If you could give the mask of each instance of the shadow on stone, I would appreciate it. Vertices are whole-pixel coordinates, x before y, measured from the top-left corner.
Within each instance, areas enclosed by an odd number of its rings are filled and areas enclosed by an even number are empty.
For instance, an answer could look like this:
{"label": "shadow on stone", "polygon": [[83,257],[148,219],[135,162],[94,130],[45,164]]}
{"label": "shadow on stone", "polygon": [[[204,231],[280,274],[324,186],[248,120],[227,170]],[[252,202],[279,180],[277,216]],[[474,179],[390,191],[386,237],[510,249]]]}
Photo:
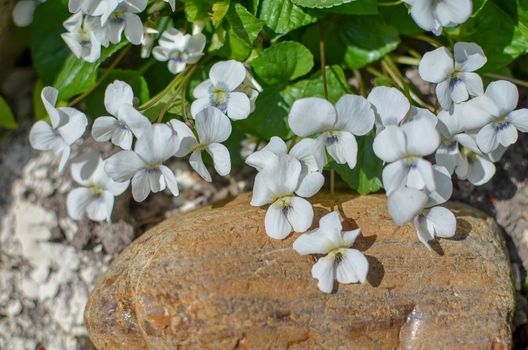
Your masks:
{"label": "shadow on stone", "polygon": [[381,283],[383,279],[385,274],[385,270],[382,263],[376,257],[372,256],[366,255],[366,257],[369,263],[369,269],[367,277],[367,282],[373,287],[378,287]]}
{"label": "shadow on stone", "polygon": [[450,240],[461,241],[466,239],[469,234],[472,230],[472,225],[467,221],[461,218],[457,218],[457,227],[455,235],[451,238],[449,238]]}

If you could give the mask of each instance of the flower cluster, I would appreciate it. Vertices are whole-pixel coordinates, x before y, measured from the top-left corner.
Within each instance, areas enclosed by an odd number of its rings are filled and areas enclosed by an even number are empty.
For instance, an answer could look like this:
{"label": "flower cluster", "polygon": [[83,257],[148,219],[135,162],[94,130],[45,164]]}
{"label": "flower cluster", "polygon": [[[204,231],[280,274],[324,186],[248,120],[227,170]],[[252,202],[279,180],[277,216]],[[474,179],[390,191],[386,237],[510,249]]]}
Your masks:
{"label": "flower cluster", "polygon": [[[164,123],[152,123],[134,104],[135,98],[132,88],[127,83],[117,80],[107,86],[104,98],[104,104],[109,115],[96,118],[91,129],[92,138],[99,142],[110,142],[122,149],[104,161],[97,152],[90,152],[75,159],[71,166],[72,177],[81,187],[70,192],[67,201],[68,214],[74,219],[78,220],[85,216],[94,221],[110,220],[115,196],[123,194],[130,184],[134,200],[141,202],[151,194],[167,189],[175,196],[179,195],[175,174],[166,164],[173,157],[183,158],[189,155],[189,163],[194,170],[208,182],[213,180],[202,158],[202,152],[206,152],[211,156],[215,171],[222,176],[229,175],[231,168],[230,152],[222,143],[228,139],[232,131],[231,121],[225,112],[233,111],[240,118],[246,118],[250,112],[251,99],[255,100],[261,88],[255,83],[248,89],[246,79],[255,82],[242,63],[234,61],[217,62],[211,69],[211,79],[199,85],[198,90],[214,81],[220,88],[211,88],[211,103],[192,108],[194,119],[183,121],[174,118]],[[51,125],[44,121],[36,122],[30,132],[30,140],[33,147],[40,150],[50,150],[61,156],[59,170],[63,171],[70,154],[70,146],[84,134],[88,121],[83,113],[72,107],[56,107],[58,91],[51,87],[45,87],[42,92],[42,100],[50,118]],[[227,110],[215,102],[224,81],[228,82],[229,89],[222,98],[228,106]],[[231,73],[239,72],[239,77]]]}

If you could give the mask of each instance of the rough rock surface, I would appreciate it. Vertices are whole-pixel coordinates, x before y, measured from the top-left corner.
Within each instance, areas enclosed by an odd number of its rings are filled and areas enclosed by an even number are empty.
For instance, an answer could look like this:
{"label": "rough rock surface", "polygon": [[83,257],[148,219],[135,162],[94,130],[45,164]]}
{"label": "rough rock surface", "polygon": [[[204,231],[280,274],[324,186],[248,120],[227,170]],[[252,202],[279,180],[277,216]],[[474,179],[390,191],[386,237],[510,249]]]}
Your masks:
{"label": "rough rock surface", "polygon": [[[354,198],[343,194],[337,207],[345,221],[345,228],[362,227],[362,234],[354,246],[366,253],[370,266],[366,285],[339,285],[334,294],[326,295],[320,292],[310,274],[313,258],[298,256],[291,248],[295,235],[283,241],[273,241],[265,235],[263,227],[264,209],[250,207],[247,194],[226,203],[204,208],[167,220],[139,238],[125,250],[98,282],[87,304],[84,318],[92,340],[98,349],[193,349],[204,348],[231,349],[348,349],[352,348],[401,349],[483,349],[511,347],[511,323],[513,316],[515,295],[508,258],[498,227],[490,218],[465,205],[451,205],[458,218],[457,234],[453,239],[438,241],[431,253],[418,241],[412,227],[397,228],[386,212],[386,199],[381,195]],[[326,213],[333,202],[328,195],[315,197],[316,218]]]}

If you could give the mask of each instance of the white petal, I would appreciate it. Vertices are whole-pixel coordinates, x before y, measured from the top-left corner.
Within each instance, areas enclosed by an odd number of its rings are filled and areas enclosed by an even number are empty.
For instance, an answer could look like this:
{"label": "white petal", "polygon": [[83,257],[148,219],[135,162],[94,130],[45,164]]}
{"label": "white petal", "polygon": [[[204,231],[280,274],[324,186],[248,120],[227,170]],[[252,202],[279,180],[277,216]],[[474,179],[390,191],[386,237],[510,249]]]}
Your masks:
{"label": "white petal", "polygon": [[409,188],[400,188],[388,196],[388,210],[395,223],[402,226],[409,222],[418,214],[422,211],[427,201],[427,195],[421,191]]}
{"label": "white petal", "polygon": [[434,125],[426,119],[420,119],[405,124],[400,128],[405,134],[406,138],[407,152],[414,155],[425,156],[434,153],[440,144],[440,137]]}
{"label": "white petal", "polygon": [[432,51],[425,53],[419,64],[419,74],[423,80],[433,83],[439,83],[447,79],[450,74],[454,71],[454,64],[452,55],[445,47],[441,47]]}
{"label": "white petal", "polygon": [[190,37],[187,43],[187,47],[186,48],[188,52],[195,53],[202,53],[205,47],[206,43],[206,38],[204,34],[200,33],[196,33]]}
{"label": "white petal", "polygon": [[300,99],[295,101],[290,110],[288,118],[288,122],[291,129],[297,136],[305,137],[310,135],[333,127],[336,120],[336,109],[332,104],[323,98],[314,97]]}
{"label": "white petal", "polygon": [[211,106],[210,100],[209,97],[203,97],[196,99],[191,105],[191,115],[195,118],[198,113]]}
{"label": "white petal", "polygon": [[266,150],[262,150],[255,152],[250,155],[246,158],[246,164],[247,164],[253,167],[259,171],[261,171],[268,164],[269,164],[274,161],[274,160],[277,156],[276,154]]}
{"label": "white petal", "polygon": [[435,190],[429,193],[429,198],[428,202],[426,206],[430,207],[441,204],[447,202],[450,198],[452,194],[453,190],[453,186],[451,177],[451,173],[443,166],[433,165],[433,174],[434,178]]}
{"label": "white petal", "polygon": [[189,161],[189,162],[191,166],[205,181],[209,182],[213,181],[212,180],[211,176],[204,163],[200,151],[194,151],[191,155]]}
{"label": "white petal", "polygon": [[298,188],[295,193],[301,197],[308,198],[313,196],[318,193],[324,184],[325,179],[321,172],[310,172],[302,179],[300,183]]}
{"label": "white petal", "polygon": [[460,73],[459,78],[464,82],[467,89],[467,92],[472,96],[479,96],[483,94],[484,93],[483,84],[482,80],[478,74],[474,73]]}
{"label": "white petal", "polygon": [[166,48],[159,46],[153,48],[152,53],[153,57],[157,60],[163,62],[168,61],[170,52]]}
{"label": "white petal", "polygon": [[56,134],[49,124],[41,120],[36,122],[32,127],[30,131],[29,138],[31,146],[35,149],[40,150],[49,150],[53,149],[58,145],[63,144],[64,142],[61,137]]}
{"label": "white petal", "polygon": [[193,91],[193,95],[195,99],[209,98],[209,93],[210,89],[212,86],[211,80],[208,79],[204,81],[197,85]]}
{"label": "white petal", "polygon": [[318,279],[318,285],[319,289],[325,293],[331,293],[333,289],[333,283],[335,278],[334,261],[334,255],[330,255],[321,258],[313,265],[312,270],[312,274],[313,278]]}
{"label": "white petal", "polygon": [[456,219],[453,213],[449,210],[445,208],[441,207],[433,207],[426,215],[427,220],[433,224],[435,231],[435,236],[440,237],[446,238],[453,237],[456,231]]}
{"label": "white petal", "polygon": [[485,153],[489,153],[493,151],[497,148],[499,144],[497,136],[497,131],[495,127],[491,123],[484,126],[478,133],[476,139],[479,148]]}
{"label": "white petal", "polygon": [[169,71],[173,74],[177,74],[185,70],[187,64],[185,63],[187,62],[175,61],[172,60],[168,62],[168,67]]}
{"label": "white petal", "polygon": [[341,219],[338,212],[333,211],[320,218],[319,224],[320,230],[324,232],[329,240],[333,243],[333,247],[329,247],[329,250],[337,248],[343,244],[341,233],[342,230]]}
{"label": "white petal", "polygon": [[114,132],[119,126],[119,122],[116,118],[108,116],[104,116],[96,119],[95,120],[92,127],[92,137],[98,142],[105,142],[111,139]]}
{"label": "white petal", "polygon": [[449,110],[452,104],[451,93],[452,90],[450,86],[450,82],[447,80],[440,82],[436,87],[436,95],[439,103],[443,110]]}
{"label": "white petal", "polygon": [[496,81],[489,84],[486,90],[485,95],[492,99],[498,108],[500,115],[505,115],[509,113],[514,110],[517,106],[519,97],[517,87],[513,84],[507,81]]}
{"label": "white petal", "polygon": [[247,118],[250,112],[250,101],[247,95],[241,92],[231,92],[228,99],[227,106],[227,114],[231,119],[236,120],[241,120]]}
{"label": "white petal", "polygon": [[503,127],[497,131],[497,140],[499,144],[505,147],[507,147],[517,142],[518,137],[518,133],[516,128],[512,124],[508,124],[510,125]]}
{"label": "white petal", "polygon": [[510,118],[511,122],[519,131],[524,132],[528,132],[528,109],[519,109],[509,113],[508,117]]}
{"label": "white petal", "polygon": [[133,197],[136,202],[141,202],[147,198],[150,193],[151,188],[148,176],[148,170],[139,170],[133,177],[131,182],[132,192]]}
{"label": "white petal", "polygon": [[119,109],[118,114],[118,118],[123,121],[134,134],[135,138],[140,138],[146,130],[147,130],[152,126],[148,118],[146,117],[138,111],[131,105],[123,104]]}
{"label": "white petal", "polygon": [[406,138],[404,133],[402,129],[396,126],[389,126],[374,138],[373,149],[377,157],[381,159],[386,162],[393,162],[401,158],[405,155],[406,149]]}
{"label": "white petal", "polygon": [[416,162],[416,171],[419,172],[422,179],[424,185],[429,191],[433,191],[436,189],[432,166],[430,162],[426,160],[422,159],[418,159]]}
{"label": "white petal", "polygon": [[61,173],[64,169],[67,162],[68,161],[71,150],[69,146],[65,145],[60,151],[61,152],[61,156],[59,165],[58,169]]}
{"label": "white petal", "polygon": [[175,154],[179,147],[178,138],[167,124],[155,124],[150,128],[146,129],[141,137],[137,141],[135,147],[135,152],[148,164],[152,165],[166,160]]}
{"label": "white petal", "polygon": [[273,193],[268,185],[268,182],[264,174],[260,173],[256,175],[253,188],[251,203],[249,203],[253,206],[260,206],[265,205],[271,203],[274,197]]}
{"label": "white petal", "polygon": [[433,31],[437,35],[441,35],[442,28],[438,22],[434,17],[430,1],[413,1],[411,9],[411,15],[415,22],[423,29],[429,31]]}
{"label": "white petal", "polygon": [[434,239],[434,228],[432,224],[427,220],[425,216],[419,215],[413,220],[413,224],[417,232],[418,237],[420,241],[427,247],[427,249],[431,251],[432,249],[428,242]]}
{"label": "white petal", "polygon": [[224,115],[221,111],[214,107],[207,107],[207,108],[198,113],[195,118],[196,122],[196,130],[199,136],[200,144],[219,143],[226,141],[230,135],[232,130],[231,123],[228,117]]}
{"label": "white petal", "polygon": [[59,113],[66,115],[65,120],[66,118],[67,122],[59,127],[57,130],[68,145],[71,145],[83,135],[86,129],[88,122],[85,114],[73,108],[65,107],[59,108]]}
{"label": "white petal", "polygon": [[309,229],[312,224],[314,214],[312,206],[310,202],[303,198],[297,197],[291,199],[292,203],[291,205],[285,212],[286,216],[294,231],[299,232],[304,232]]}
{"label": "white petal", "polygon": [[357,238],[361,233],[361,231],[359,228],[351,231],[347,231],[342,233],[343,240],[345,244],[346,247],[351,247]]}
{"label": "white petal", "polygon": [[456,80],[451,82],[451,91],[450,96],[451,100],[455,103],[460,103],[465,101],[469,98],[469,94],[465,84],[464,81],[460,80]]}
{"label": "white petal", "polygon": [[277,239],[283,239],[287,237],[291,233],[292,229],[291,225],[287,219],[282,207],[277,207],[273,204],[268,207],[265,217],[265,226],[266,234],[272,238]]}
{"label": "white petal", "polygon": [[109,177],[118,182],[123,182],[131,179],[139,170],[143,169],[146,165],[142,159],[133,151],[122,151],[113,155],[105,161],[105,165],[104,168]]}
{"label": "white petal", "polygon": [[216,63],[212,66],[210,71],[209,76],[213,85],[225,85],[229,91],[235,90],[244,80],[246,74],[246,70],[243,65],[243,64],[234,60],[225,61]]}
{"label": "white petal", "polygon": [[42,89],[41,94],[41,99],[50,119],[53,128],[57,128],[61,122],[61,118],[55,106],[58,96],[58,90],[52,87],[47,86]]}
{"label": "white petal", "polygon": [[387,165],[383,170],[382,174],[382,178],[385,190],[388,195],[389,195],[394,191],[402,187],[407,183],[407,179],[409,172],[409,167],[402,159],[393,163]]}
{"label": "white petal", "polygon": [[78,157],[72,161],[70,168],[70,172],[74,180],[78,183],[84,186],[88,185],[90,179],[98,167],[102,162],[102,160],[99,153],[95,151],[91,151]]}
{"label": "white petal", "polygon": [[83,217],[87,207],[92,200],[92,196],[90,190],[87,188],[81,187],[83,188],[77,188],[70,191],[67,197],[67,208],[68,214],[71,218],[75,220],[79,220]]}
{"label": "white petal", "polygon": [[224,176],[228,175],[231,170],[231,162],[229,150],[223,145],[218,143],[211,143],[207,148],[207,152],[211,155],[215,169],[220,176]]}
{"label": "white petal", "polygon": [[37,6],[37,2],[33,0],[20,0],[15,4],[12,15],[14,23],[19,27],[24,27],[28,26],[32,23],[33,19],[33,15],[36,7]]}
{"label": "white petal", "polygon": [[318,254],[325,254],[329,252],[333,247],[326,236],[326,234],[321,230],[314,230],[314,231],[300,235],[293,243],[293,248],[297,253],[301,255]]}
{"label": "white petal", "polygon": [[498,115],[498,109],[493,101],[485,95],[482,95],[460,105],[461,107],[461,111],[459,120],[460,126],[462,130],[470,130],[479,129],[492,121],[494,115]]}
{"label": "white petal", "polygon": [[358,283],[356,282],[364,283],[366,279],[368,272],[368,261],[364,255],[359,250],[353,249],[346,249],[343,253],[341,259],[337,265],[336,270],[336,278],[339,283]]}
{"label": "white petal", "polygon": [[342,96],[337,102],[335,106],[337,113],[337,120],[335,126],[336,129],[345,130],[357,136],[365,135],[371,131],[374,125],[375,118],[374,113],[369,102],[364,97],[347,94]]}
{"label": "white petal", "polygon": [[291,155],[298,159],[309,171],[322,171],[324,166],[326,165],[326,156],[324,146],[319,140],[315,139],[306,138],[301,140],[292,147],[289,153]]}
{"label": "white petal", "polygon": [[396,125],[400,123],[406,116],[410,108],[410,104],[406,97],[398,89],[386,87],[374,87],[368,96],[368,100],[373,106],[383,126]]}
{"label": "white petal", "polygon": [[442,26],[451,27],[466,22],[472,12],[472,1],[468,0],[443,0],[436,3],[435,13],[438,19]]}
{"label": "white petal", "polygon": [[279,155],[270,165],[263,169],[261,173],[267,180],[271,191],[278,196],[282,196],[294,193],[298,186],[302,167],[300,162],[292,156],[286,155]]}
{"label": "white petal", "polygon": [[[358,146],[355,137],[350,133],[346,131],[341,131],[337,137],[337,140],[326,146],[327,151],[338,164],[347,164],[350,169],[354,168],[357,162],[357,158]],[[324,138],[324,135],[319,136]]]}
{"label": "white petal", "polygon": [[475,160],[471,161],[469,167],[469,172],[467,178],[473,185],[478,186],[484,185],[486,183],[492,178],[495,173],[496,169],[494,164],[490,161],[481,156],[477,155]]}
{"label": "white petal", "polygon": [[435,160],[438,165],[445,167],[450,174],[453,174],[457,165],[458,159],[460,156],[458,145],[455,141],[454,143],[447,145],[440,145],[435,154]]}
{"label": "white petal", "polygon": [[179,120],[175,119],[170,119],[169,124],[176,135],[179,141],[179,146],[178,150],[175,154],[176,157],[183,157],[190,153],[192,150],[198,143],[194,134],[192,130],[183,122]]}
{"label": "white petal", "polygon": [[412,188],[420,190],[424,189],[425,185],[425,182],[422,175],[421,174],[416,168],[412,167],[408,170],[406,182],[405,185],[410,188]]}
{"label": "white petal", "polygon": [[125,36],[132,44],[136,45],[140,45],[143,39],[143,24],[139,16],[135,14],[129,13],[125,13],[124,15],[126,23],[125,30]]}
{"label": "white petal", "polygon": [[178,196],[179,192],[177,183],[176,178],[172,170],[167,167],[163,165],[162,164],[159,168],[164,178],[167,187],[173,195],[174,196]]}
{"label": "white petal", "polygon": [[457,42],[454,46],[454,54],[455,60],[461,67],[464,72],[473,72],[486,65],[487,59],[481,47],[475,43],[461,42]]}
{"label": "white petal", "polygon": [[106,190],[103,195],[96,198],[87,206],[86,211],[88,218],[93,221],[101,221],[106,220],[110,223],[111,215],[114,203],[114,196],[108,192]]}
{"label": "white petal", "polygon": [[124,82],[119,80],[117,80],[112,83],[108,85],[105,91],[104,102],[107,111],[112,115],[117,116],[120,107],[125,104],[132,106],[133,104],[134,95],[131,86]]}

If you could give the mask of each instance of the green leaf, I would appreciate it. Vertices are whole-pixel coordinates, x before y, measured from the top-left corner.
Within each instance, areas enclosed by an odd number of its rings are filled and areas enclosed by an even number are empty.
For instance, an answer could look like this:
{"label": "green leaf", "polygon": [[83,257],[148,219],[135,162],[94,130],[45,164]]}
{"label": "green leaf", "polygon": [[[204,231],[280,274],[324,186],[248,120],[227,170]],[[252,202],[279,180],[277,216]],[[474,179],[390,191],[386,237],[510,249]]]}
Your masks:
{"label": "green leaf", "polygon": [[[383,19],[379,16],[347,16],[330,21],[326,21],[322,24],[328,64],[341,64],[343,61],[350,69],[361,68],[380,59],[384,56],[397,48],[400,42],[399,36],[397,30],[393,27],[385,23]],[[304,33],[303,40],[306,45],[312,52],[314,56],[319,57],[319,26],[312,26]]]}
{"label": "green leaf", "polygon": [[87,114],[92,118],[109,114],[105,109],[104,102],[104,96],[107,86],[116,80],[124,81],[132,87],[135,97],[139,99],[140,104],[149,100],[149,91],[147,83],[144,78],[140,73],[134,70],[130,70],[114,69],[108,76],[90,95],[88,95],[85,101],[86,109]]}
{"label": "green leaf", "polygon": [[256,101],[256,106],[255,110],[247,119],[234,122],[235,125],[241,130],[265,140],[269,140],[273,136],[278,136],[284,139],[290,138],[291,134],[286,122],[290,106],[286,101],[284,96],[285,92],[270,88],[264,90],[258,97]]}
{"label": "green leaf", "polygon": [[67,6],[60,1],[48,1],[45,3],[41,4],[36,8],[31,28],[32,32],[31,43],[31,47],[32,61],[39,77],[45,85],[51,85],[63,66],[66,59],[71,52],[59,34],[66,32],[62,24],[70,15]]}
{"label": "green leaf", "polygon": [[309,72],[312,68],[314,64],[312,55],[308,49],[299,43],[291,41],[286,41],[277,43],[266,49],[250,63],[259,81],[266,85],[275,85],[284,84],[301,76]]}
{"label": "green leaf", "polygon": [[292,4],[293,3],[299,6],[311,8],[328,8],[350,3],[356,1],[354,0],[292,0]]}
{"label": "green leaf", "polygon": [[[524,5],[522,1],[517,2],[514,0],[501,0],[500,6],[489,0],[477,15],[461,26],[457,36],[455,37],[456,41],[463,41],[474,42],[480,45],[483,49],[488,59],[487,65],[483,67],[482,71],[493,71],[501,68],[507,65],[520,56],[528,52],[528,5]],[[513,11],[513,13],[508,13],[508,10]]]}
{"label": "green leaf", "polygon": [[184,7],[186,18],[189,22],[193,22],[211,20],[214,26],[216,26],[221,22],[228,11],[230,4],[229,0],[186,0]]}
{"label": "green leaf", "polygon": [[67,59],[53,86],[59,90],[59,98],[63,100],[67,100],[74,96],[83,92],[96,82],[98,67],[108,58],[117,51],[127,44],[126,40],[121,42],[121,43],[102,49],[100,58],[96,62],[92,63],[78,59],[72,55]]}
{"label": "green leaf", "polygon": [[408,9],[404,4],[401,4],[397,6],[381,6],[379,9],[381,15],[386,23],[396,28],[398,32],[402,35],[417,35],[423,33],[423,31],[414,21],[410,15]]}
{"label": "green leaf", "polygon": [[12,112],[11,109],[7,103],[1,95],[0,97],[0,127],[7,129],[15,129],[19,126],[18,125]]}
{"label": "green leaf", "polygon": [[265,21],[266,25],[277,34],[286,34],[295,29],[314,23],[319,19],[315,16],[311,15],[300,7],[294,4],[289,0],[261,0],[260,11],[258,17]]}
{"label": "green leaf", "polygon": [[235,6],[231,6],[225,18],[225,35],[224,44],[217,52],[219,55],[241,61],[245,60],[250,53],[254,42],[264,25],[264,22],[258,19],[243,6],[237,3]]}
{"label": "green leaf", "polygon": [[[308,79],[302,80],[294,84],[287,87],[285,91],[286,92],[285,99],[288,103],[291,106],[295,100],[306,97],[324,97],[324,85],[321,71],[319,70]],[[329,100],[334,103],[345,94],[350,93],[350,88],[347,82],[343,69],[336,65],[334,66],[327,66],[326,73]]]}
{"label": "green leaf", "polygon": [[356,167],[352,170],[345,164],[338,164],[333,161],[329,162],[329,167],[334,169],[344,181],[352,188],[356,190],[359,194],[364,195],[378,191],[384,187],[380,179],[383,166],[383,162],[374,154],[372,146],[373,141],[373,137],[369,135],[357,137],[358,147],[358,161]]}
{"label": "green leaf", "polygon": [[41,96],[41,92],[44,87],[43,83],[39,80],[35,83],[33,90],[32,96],[33,106],[33,111],[35,119],[39,120],[46,119],[47,117],[47,112],[42,101]]}
{"label": "green leaf", "polygon": [[317,14],[322,15],[326,13],[332,13],[344,15],[373,15],[378,14],[378,7],[377,0],[356,0],[351,2],[337,6],[326,8],[322,8],[314,9],[310,14]]}

